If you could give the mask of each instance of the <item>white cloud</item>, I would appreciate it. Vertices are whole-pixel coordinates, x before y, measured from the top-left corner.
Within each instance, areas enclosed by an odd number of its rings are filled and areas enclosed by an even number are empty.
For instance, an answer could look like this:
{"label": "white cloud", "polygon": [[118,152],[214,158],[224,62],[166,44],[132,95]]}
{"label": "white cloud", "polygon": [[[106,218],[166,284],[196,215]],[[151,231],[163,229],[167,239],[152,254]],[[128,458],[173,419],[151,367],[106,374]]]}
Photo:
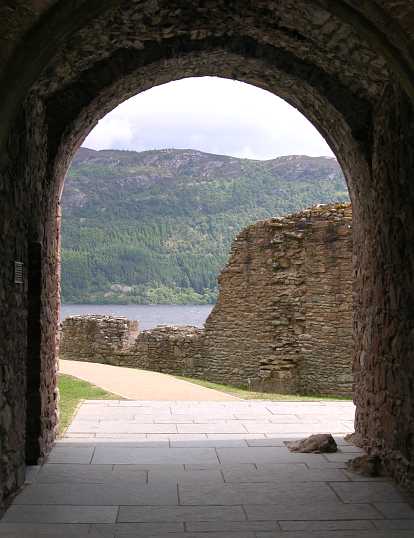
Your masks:
{"label": "white cloud", "polygon": [[332,156],[331,150],[319,133],[305,117],[283,100],[266,91],[241,82],[213,77],[185,78],[152,88],[124,102],[103,118],[84,141],[83,145],[95,149],[120,149],[141,150],[165,148],[189,148],[215,153],[259,159],[267,159],[290,154],[323,155]]}

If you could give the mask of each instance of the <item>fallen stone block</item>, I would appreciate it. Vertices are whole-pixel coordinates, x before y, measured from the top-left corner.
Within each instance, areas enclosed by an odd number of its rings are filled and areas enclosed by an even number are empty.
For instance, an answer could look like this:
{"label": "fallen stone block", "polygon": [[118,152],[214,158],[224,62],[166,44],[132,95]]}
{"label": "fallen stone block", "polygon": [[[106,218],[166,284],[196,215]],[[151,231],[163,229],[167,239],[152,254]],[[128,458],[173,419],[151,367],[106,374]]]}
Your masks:
{"label": "fallen stone block", "polygon": [[315,434],[301,440],[286,442],[286,445],[291,452],[312,453],[331,453],[337,451],[337,445],[332,435],[330,434]]}
{"label": "fallen stone block", "polygon": [[363,455],[350,460],[346,464],[347,470],[364,476],[373,477],[379,477],[385,475],[384,469],[380,458],[376,455]]}

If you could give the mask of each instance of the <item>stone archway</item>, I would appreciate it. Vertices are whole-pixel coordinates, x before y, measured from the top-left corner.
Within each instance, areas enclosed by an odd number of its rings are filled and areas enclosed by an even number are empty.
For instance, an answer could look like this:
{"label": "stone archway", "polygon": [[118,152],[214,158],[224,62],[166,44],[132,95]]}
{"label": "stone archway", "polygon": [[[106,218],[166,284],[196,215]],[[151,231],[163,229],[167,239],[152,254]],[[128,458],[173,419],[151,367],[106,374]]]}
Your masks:
{"label": "stone archway", "polygon": [[[412,213],[414,193],[411,177],[414,166],[414,33],[413,28],[414,8],[410,2],[368,1],[361,6],[351,0],[337,2],[293,0],[286,1],[230,2],[223,0],[191,2],[152,0],[146,2],[22,0],[15,7],[1,7],[4,43],[0,58],[0,134],[2,190],[1,233],[2,246],[0,325],[2,334],[2,391],[0,395],[3,497],[8,497],[22,483],[26,445],[31,447],[29,460],[43,458],[53,442],[56,421],[55,358],[59,290],[58,271],[58,203],[64,175],[76,148],[100,117],[129,96],[160,83],[185,76],[218,75],[252,83],[280,95],[304,113],[323,134],[338,157],[347,178],[353,204],[355,268],[355,399],[358,406],[356,428],[367,447],[381,451],[394,475],[405,484],[413,480],[414,431],[412,423],[414,368],[412,363],[414,318],[413,264],[414,224]],[[14,283],[14,261],[22,261],[31,271],[31,244],[41,243],[38,319],[27,325],[31,299],[26,277],[24,284]],[[39,338],[39,354],[38,391],[30,384],[30,397],[24,405],[28,372],[32,365],[32,338]],[[31,438],[25,439],[26,413],[30,415]]]}

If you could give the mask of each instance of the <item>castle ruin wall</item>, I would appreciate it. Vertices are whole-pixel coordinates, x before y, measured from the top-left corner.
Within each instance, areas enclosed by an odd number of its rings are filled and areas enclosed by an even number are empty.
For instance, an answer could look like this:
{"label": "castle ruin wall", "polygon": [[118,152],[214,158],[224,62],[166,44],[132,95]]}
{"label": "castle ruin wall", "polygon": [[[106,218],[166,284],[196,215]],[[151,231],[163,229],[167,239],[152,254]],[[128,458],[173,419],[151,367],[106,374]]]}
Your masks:
{"label": "castle ruin wall", "polygon": [[62,359],[81,360],[133,367],[200,378],[220,383],[251,387],[258,390],[288,393],[350,395],[352,391],[352,214],[350,204],[320,205],[285,217],[261,221],[244,229],[233,242],[229,261],[219,277],[219,298],[203,329],[189,326],[161,326],[139,333],[137,322],[104,316],[76,316],[63,321],[60,353]]}

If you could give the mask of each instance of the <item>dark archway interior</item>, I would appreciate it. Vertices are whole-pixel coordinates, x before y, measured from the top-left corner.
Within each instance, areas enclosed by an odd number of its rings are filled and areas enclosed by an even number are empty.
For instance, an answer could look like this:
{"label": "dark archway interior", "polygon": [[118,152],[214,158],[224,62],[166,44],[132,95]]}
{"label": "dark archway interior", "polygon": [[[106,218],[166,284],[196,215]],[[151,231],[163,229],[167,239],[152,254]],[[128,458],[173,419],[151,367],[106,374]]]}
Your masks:
{"label": "dark archway interior", "polygon": [[[347,179],[353,205],[355,293],[354,336],[355,401],[357,405],[356,430],[366,448],[380,453],[393,475],[405,486],[414,487],[414,359],[414,250],[414,184],[414,7],[411,1],[369,0],[362,3],[351,0],[262,0],[253,2],[152,0],[142,2],[113,0],[21,0],[0,6],[1,23],[0,72],[0,167],[1,179],[0,242],[3,250],[0,271],[0,345],[1,353],[0,432],[1,454],[0,507],[23,482],[25,463],[42,460],[53,443],[57,423],[56,402],[56,342],[59,296],[59,201],[64,175],[77,147],[99,118],[131,95],[158,84],[186,76],[217,75],[252,83],[283,97],[307,116],[324,136],[339,159]],[[26,271],[23,285],[14,281],[14,261],[23,261]]]}

